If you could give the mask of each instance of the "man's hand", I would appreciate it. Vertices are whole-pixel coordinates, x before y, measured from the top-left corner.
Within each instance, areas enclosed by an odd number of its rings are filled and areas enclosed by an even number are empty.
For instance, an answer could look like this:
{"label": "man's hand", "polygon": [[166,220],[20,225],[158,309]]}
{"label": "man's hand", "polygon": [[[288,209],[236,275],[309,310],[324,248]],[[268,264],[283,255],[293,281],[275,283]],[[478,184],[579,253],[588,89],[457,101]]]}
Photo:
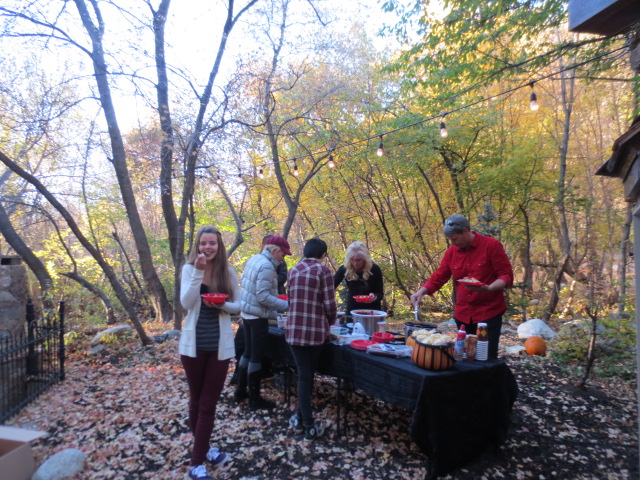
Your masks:
{"label": "man's hand", "polygon": [[416,308],[417,308],[419,304],[421,299],[424,295],[428,293],[427,289],[425,287],[421,287],[418,291],[411,295],[410,300],[412,305]]}

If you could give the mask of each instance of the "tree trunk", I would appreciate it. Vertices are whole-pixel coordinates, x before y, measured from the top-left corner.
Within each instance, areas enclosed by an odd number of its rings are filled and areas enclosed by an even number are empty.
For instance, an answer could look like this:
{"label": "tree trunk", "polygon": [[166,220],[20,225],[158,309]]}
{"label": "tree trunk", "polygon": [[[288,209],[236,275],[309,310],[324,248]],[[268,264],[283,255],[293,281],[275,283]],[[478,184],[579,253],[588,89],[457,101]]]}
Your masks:
{"label": "tree trunk", "polygon": [[[567,160],[569,142],[571,131],[571,117],[574,99],[575,71],[572,70],[568,73],[569,77],[567,80],[567,72],[562,71],[561,76],[561,98],[564,117],[560,149],[558,186],[556,202],[560,224],[560,238],[563,260],[558,264],[559,268],[555,270],[553,291],[543,318],[547,321],[556,310],[559,300],[560,283],[571,256],[571,242],[569,232],[569,228],[566,211],[566,182]],[[560,67],[563,67],[562,57],[559,59]]]}
{"label": "tree trunk", "polygon": [[0,231],[6,240],[13,249],[25,262],[28,267],[33,273],[39,282],[43,306],[46,310],[53,311],[55,308],[55,303],[50,296],[50,292],[53,287],[53,281],[46,267],[23,240],[18,233],[14,229],[8,214],[1,202],[0,205]]}
{"label": "tree trunk", "polygon": [[562,278],[566,268],[567,262],[569,261],[570,255],[568,254],[563,257],[556,270],[553,277],[553,283],[554,287],[551,293],[551,297],[549,301],[545,312],[541,318],[546,322],[550,321],[551,316],[555,311],[557,307],[559,300],[559,291]]}
{"label": "tree trunk", "polygon": [[626,284],[627,260],[629,253],[629,241],[633,216],[633,204],[629,203],[628,202],[625,221],[623,228],[623,233],[619,251],[620,263],[618,273],[618,287],[619,291],[618,300],[618,315],[622,315],[624,313],[626,297]]}
{"label": "tree trunk", "polygon": [[12,161],[2,152],[0,152],[0,161],[13,171],[36,188],[57,211],[63,217],[67,224],[83,247],[89,252],[99,265],[113,288],[117,297],[125,309],[143,344],[148,346],[151,342],[137,316],[135,309],[129,299],[126,292],[117,277],[113,269],[104,258],[99,250],[86,238],[73,218],[67,210],[48,190],[39,180]]}
{"label": "tree trunk", "polygon": [[111,301],[105,293],[98,287],[85,279],[75,272],[60,273],[61,274],[75,281],[99,298],[105,309],[106,317],[106,325],[112,325],[117,323],[117,319],[115,313],[114,308]]}
{"label": "tree trunk", "polygon": [[94,24],[84,0],[74,0],[77,7],[85,29],[92,41],[92,49],[90,56],[92,61],[101,104],[107,124],[113,158],[111,159],[117,178],[123,202],[137,249],[140,265],[150,299],[156,314],[162,321],[169,322],[172,317],[173,309],[167,298],[165,290],[154,267],[150,248],[143,224],[140,218],[132,185],[128,170],[126,154],[122,137],[118,124],[108,79],[108,73],[102,41],[103,28],[102,17],[98,16],[98,25]]}

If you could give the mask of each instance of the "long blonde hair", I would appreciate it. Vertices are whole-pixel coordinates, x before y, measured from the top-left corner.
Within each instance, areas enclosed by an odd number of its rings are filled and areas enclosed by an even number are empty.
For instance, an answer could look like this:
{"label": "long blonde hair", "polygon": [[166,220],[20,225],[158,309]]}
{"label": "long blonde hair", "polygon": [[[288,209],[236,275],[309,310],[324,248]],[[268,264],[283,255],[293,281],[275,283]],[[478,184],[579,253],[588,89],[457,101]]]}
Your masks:
{"label": "long blonde hair", "polygon": [[195,240],[187,257],[186,263],[193,265],[199,252],[199,244],[202,235],[207,233],[216,235],[217,239],[218,247],[217,253],[211,262],[212,266],[208,276],[203,279],[203,283],[207,284],[212,292],[219,293],[224,293],[229,295],[229,300],[233,302],[233,290],[229,273],[228,265],[228,259],[222,236],[219,230],[212,226],[204,226],[199,228]]}
{"label": "long blonde hair", "polygon": [[346,280],[351,281],[358,280],[359,278],[358,272],[354,270],[350,260],[356,255],[362,256],[365,262],[362,274],[362,278],[365,280],[369,279],[371,275],[371,271],[373,263],[368,249],[364,243],[360,241],[355,241],[347,247],[344,264],[346,269],[345,278]]}

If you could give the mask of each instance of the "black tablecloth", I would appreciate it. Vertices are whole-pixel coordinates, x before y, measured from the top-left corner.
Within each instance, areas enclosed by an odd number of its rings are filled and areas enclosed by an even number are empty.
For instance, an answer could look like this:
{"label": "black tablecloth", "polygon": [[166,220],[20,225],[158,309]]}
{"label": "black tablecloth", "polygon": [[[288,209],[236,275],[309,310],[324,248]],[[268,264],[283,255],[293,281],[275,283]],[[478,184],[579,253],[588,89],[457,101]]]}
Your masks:
{"label": "black tablecloth", "polygon": [[[409,431],[411,437],[428,457],[428,474],[430,478],[448,473],[472,461],[489,449],[497,449],[505,440],[510,424],[511,410],[518,393],[518,388],[514,376],[503,360],[456,362],[451,369],[440,372],[428,371],[418,367],[408,358],[397,359],[374,355],[345,346],[326,344],[321,360],[320,373],[350,380],[356,388],[384,401],[414,411]],[[293,365],[293,359],[282,329],[270,328],[269,356],[280,359],[285,363]]]}

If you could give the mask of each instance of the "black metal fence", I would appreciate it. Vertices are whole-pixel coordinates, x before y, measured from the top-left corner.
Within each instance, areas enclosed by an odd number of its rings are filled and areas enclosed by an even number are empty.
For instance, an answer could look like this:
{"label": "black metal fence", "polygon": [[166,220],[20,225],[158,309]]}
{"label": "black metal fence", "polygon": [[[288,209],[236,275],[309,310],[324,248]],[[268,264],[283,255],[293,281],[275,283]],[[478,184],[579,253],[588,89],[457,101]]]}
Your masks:
{"label": "black metal fence", "polygon": [[5,422],[52,385],[65,379],[64,312],[64,301],[60,301],[57,315],[48,315],[41,319],[35,319],[33,302],[29,301],[26,308],[26,326],[15,331],[0,330],[0,424]]}

